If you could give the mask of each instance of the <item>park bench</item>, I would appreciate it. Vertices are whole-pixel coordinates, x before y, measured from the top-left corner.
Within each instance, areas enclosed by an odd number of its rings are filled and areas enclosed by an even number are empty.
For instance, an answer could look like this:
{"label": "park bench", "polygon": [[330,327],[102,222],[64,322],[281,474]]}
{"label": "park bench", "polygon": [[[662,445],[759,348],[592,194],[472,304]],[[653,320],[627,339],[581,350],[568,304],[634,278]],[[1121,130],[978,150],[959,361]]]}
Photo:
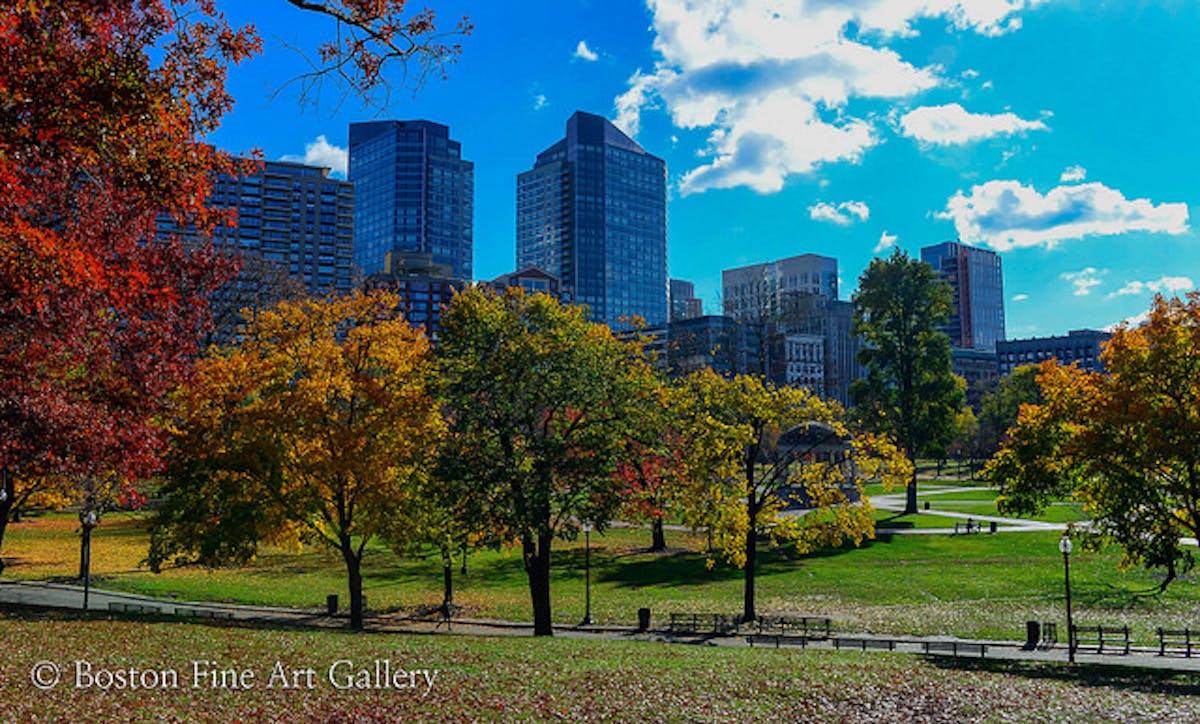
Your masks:
{"label": "park bench", "polygon": [[810,639],[826,639],[831,636],[832,626],[831,618],[823,617],[780,615],[776,616],[762,616],[757,619],[755,625],[755,631],[759,634],[790,635],[798,634]]}
{"label": "park bench", "polygon": [[1159,641],[1159,655],[1164,656],[1168,654],[1181,654],[1188,658],[1192,656],[1194,644],[1200,643],[1200,641],[1193,642],[1193,637],[1200,639],[1200,630],[1194,630],[1186,627],[1181,629],[1170,629],[1158,627],[1156,631]]}
{"label": "park bench", "polygon": [[752,647],[758,644],[774,644],[775,649],[785,645],[790,646],[798,645],[803,648],[813,637],[802,635],[771,633],[752,633],[746,636],[747,643]]}
{"label": "park bench", "polygon": [[683,613],[670,613],[669,632],[674,633],[699,634],[723,634],[736,631],[740,622],[740,616],[723,614]]}
{"label": "park bench", "polygon": [[924,645],[925,655],[950,655],[956,658],[960,656],[976,656],[983,658],[986,652],[986,644],[958,641],[925,641]]}
{"label": "park bench", "polygon": [[887,650],[891,651],[895,650],[895,641],[890,639],[835,637],[833,640],[835,649],[840,650],[843,648],[855,648],[865,651],[869,649],[882,650]]}
{"label": "park bench", "polygon": [[108,606],[109,611],[124,613],[155,614],[159,614],[163,612],[158,606],[145,604],[132,603],[110,602]]}
{"label": "park bench", "polygon": [[1100,655],[1105,653],[1127,655],[1130,650],[1129,626],[1116,627],[1099,625],[1097,626],[1073,626],[1071,630],[1071,644],[1075,651],[1089,650]]}
{"label": "park bench", "polygon": [[209,609],[182,607],[176,607],[173,614],[178,617],[218,619],[234,619],[233,612]]}

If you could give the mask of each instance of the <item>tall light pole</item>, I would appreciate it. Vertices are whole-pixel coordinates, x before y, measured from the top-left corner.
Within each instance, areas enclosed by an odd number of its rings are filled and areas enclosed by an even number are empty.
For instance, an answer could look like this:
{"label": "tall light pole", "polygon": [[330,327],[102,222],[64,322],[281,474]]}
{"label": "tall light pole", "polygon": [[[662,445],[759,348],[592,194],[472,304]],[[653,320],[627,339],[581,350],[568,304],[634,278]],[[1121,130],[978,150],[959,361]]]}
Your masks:
{"label": "tall light pole", "polygon": [[585,615],[580,625],[592,625],[594,622],[592,618],[590,606],[591,602],[590,585],[590,533],[592,529],[592,522],[585,522],[582,527],[585,534]]}
{"label": "tall light pole", "polygon": [[87,610],[89,606],[90,578],[90,535],[97,522],[97,514],[90,508],[80,515],[83,542],[82,551],[82,563],[84,575],[84,587],[83,610]]}
{"label": "tall light pole", "polygon": [[1059,550],[1063,553],[1067,620],[1068,648],[1069,664],[1075,664],[1075,641],[1072,617],[1070,584],[1069,557],[1072,550],[1072,542],[1069,536],[1069,531],[1064,531],[1059,543]]}

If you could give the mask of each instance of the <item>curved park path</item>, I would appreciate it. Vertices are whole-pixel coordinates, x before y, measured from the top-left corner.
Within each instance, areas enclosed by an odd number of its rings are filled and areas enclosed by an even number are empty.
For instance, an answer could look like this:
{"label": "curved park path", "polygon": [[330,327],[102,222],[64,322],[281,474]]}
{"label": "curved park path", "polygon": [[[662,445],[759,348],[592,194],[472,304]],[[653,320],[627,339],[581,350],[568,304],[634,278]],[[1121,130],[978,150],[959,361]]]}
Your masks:
{"label": "curved park path", "polygon": [[[931,508],[918,510],[918,514],[944,517],[955,522],[996,523],[998,533],[1050,531],[1061,531],[1066,529],[1066,524],[997,516],[983,515],[936,509],[938,503],[970,502],[979,503],[984,501],[955,501],[952,494],[960,492],[996,491],[996,488],[943,485],[919,483],[919,489]],[[906,501],[906,494],[903,490],[897,493],[872,496],[869,501],[876,509],[903,513]],[[952,534],[956,532],[954,527],[938,528],[890,528],[883,525],[877,528],[877,533],[890,534],[920,534],[941,535]]]}

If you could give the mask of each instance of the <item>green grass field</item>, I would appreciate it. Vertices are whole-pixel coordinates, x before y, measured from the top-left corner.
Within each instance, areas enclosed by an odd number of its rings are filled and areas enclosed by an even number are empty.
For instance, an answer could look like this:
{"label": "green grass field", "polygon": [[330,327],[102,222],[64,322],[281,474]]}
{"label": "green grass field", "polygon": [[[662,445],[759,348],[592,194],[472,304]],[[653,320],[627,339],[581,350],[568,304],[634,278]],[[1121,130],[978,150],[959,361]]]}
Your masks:
{"label": "green grass field", "polygon": [[[9,721],[93,720],[218,722],[235,721],[510,721],[514,720],[731,721],[1194,721],[1200,716],[1200,684],[1195,677],[1053,665],[954,662],[903,655],[708,647],[635,642],[317,632],[28,616],[0,613],[6,652],[0,663],[0,718]],[[388,662],[393,669],[428,671],[428,675],[398,679],[403,688],[337,689],[353,682],[350,671],[368,670],[367,686],[376,687],[375,661]],[[120,668],[151,688],[97,689],[105,674]],[[205,662],[199,670],[251,671],[252,679],[240,674],[236,690],[209,675],[195,676],[195,661]],[[40,682],[53,683],[52,665],[63,673],[58,685],[42,691],[32,686],[32,670],[40,661]],[[90,673],[77,679],[85,686],[75,689],[77,669]]]}
{"label": "green grass field", "polygon": [[[830,615],[842,630],[1018,639],[1026,620],[1060,620],[1063,616],[1062,560],[1056,545],[1058,533],[1047,532],[988,535],[897,535],[867,542],[860,549],[838,548],[799,557],[787,549],[762,548],[758,582],[758,611]],[[159,596],[316,609],[330,592],[345,595],[345,574],[339,559],[321,548],[296,551],[266,549],[251,566],[209,570],[195,567],[173,568],[156,575],[138,565],[146,554],[147,536],[142,516],[110,514],[93,535],[93,581],[95,586]],[[638,607],[649,607],[662,622],[670,611],[741,612],[743,572],[721,562],[708,568],[702,538],[668,531],[669,554],[648,554],[649,531],[615,529],[592,536],[593,616],[601,622],[634,624]],[[1101,553],[1077,552],[1072,562],[1076,618],[1079,623],[1127,623],[1146,641],[1157,625],[1195,625],[1200,586],[1190,578],[1176,582],[1164,596],[1135,596],[1157,582],[1145,570],[1118,571],[1119,552]],[[70,514],[52,514],[10,526],[5,542],[6,578],[50,580],[74,577],[78,563],[77,525]],[[456,601],[468,616],[527,621],[531,618],[527,584],[518,550],[473,552],[467,576],[456,576]],[[364,574],[368,607],[375,612],[418,613],[440,603],[440,564],[432,557],[402,559],[381,547],[367,553]],[[577,623],[584,612],[584,553],[582,540],[560,543],[554,558],[552,585],[555,621]],[[940,527],[954,520],[923,515],[894,518],[935,519]]]}

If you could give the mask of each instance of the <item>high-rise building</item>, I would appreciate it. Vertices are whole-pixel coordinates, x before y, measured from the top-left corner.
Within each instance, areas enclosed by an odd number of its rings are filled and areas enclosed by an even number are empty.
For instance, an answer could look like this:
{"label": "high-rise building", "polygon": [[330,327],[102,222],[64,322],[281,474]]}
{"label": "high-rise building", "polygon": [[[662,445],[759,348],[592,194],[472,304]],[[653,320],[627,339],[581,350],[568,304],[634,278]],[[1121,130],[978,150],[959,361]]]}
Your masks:
{"label": "high-rise building", "polygon": [[954,291],[954,311],[950,321],[944,330],[956,349],[995,352],[997,342],[1005,339],[1005,325],[1001,258],[995,252],[972,247],[956,242],[945,242],[921,249],[921,260],[930,264],[949,282]]}
{"label": "high-rise building", "polygon": [[447,126],[423,120],[401,121],[391,120],[351,124],[349,134],[349,179],[355,184],[354,225],[354,262],[362,274],[370,276],[384,271],[390,254],[396,264],[406,264],[400,257],[414,253],[420,261],[427,255],[435,265],[448,267],[453,278],[463,282],[472,279],[474,174],[472,162],[462,159],[461,143],[450,138]]}
{"label": "high-rise building", "polygon": [[623,319],[639,316],[650,326],[666,325],[668,318],[666,162],[652,155],[602,117],[578,111],[567,121],[565,137],[538,155],[533,168],[517,176],[516,268],[537,267],[560,279],[566,293],[576,302],[588,305],[594,320],[620,327]]}
{"label": "high-rise building", "polygon": [[[213,342],[230,340],[240,320],[241,308],[266,306],[301,291],[316,294],[349,292],[355,280],[352,259],[354,188],[349,182],[329,177],[330,169],[295,163],[266,161],[258,172],[241,176],[217,176],[208,205],[237,211],[237,225],[217,227],[212,234],[215,248],[241,256],[240,274],[215,292],[212,306],[216,328]],[[179,227],[165,215],[158,220],[158,234],[165,236],[178,236],[185,241],[196,238],[196,229]]]}
{"label": "high-rise building", "polygon": [[775,261],[728,269],[722,272],[724,314],[743,320],[777,316],[787,295],[797,293],[817,294],[836,300],[838,295],[837,259],[811,254],[805,254]]}
{"label": "high-rise building", "polygon": [[679,279],[669,279],[670,318],[671,322],[681,321],[703,316],[703,309],[702,300],[695,297],[695,288],[692,282]]}

